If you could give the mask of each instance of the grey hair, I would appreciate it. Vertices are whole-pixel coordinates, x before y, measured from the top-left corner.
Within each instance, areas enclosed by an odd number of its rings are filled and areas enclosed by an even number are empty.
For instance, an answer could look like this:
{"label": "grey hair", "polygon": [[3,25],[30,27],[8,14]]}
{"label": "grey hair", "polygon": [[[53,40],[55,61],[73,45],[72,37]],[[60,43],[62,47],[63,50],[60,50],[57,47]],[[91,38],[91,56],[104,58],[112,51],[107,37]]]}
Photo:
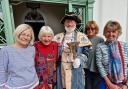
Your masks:
{"label": "grey hair", "polygon": [[32,39],[31,37],[30,45],[33,45],[35,39],[33,30],[31,26],[27,24],[21,24],[17,26],[15,31],[14,32],[14,37],[16,42],[18,40],[21,33],[26,30],[31,30],[32,34]]}
{"label": "grey hair", "polygon": [[41,40],[42,35],[45,34],[50,34],[54,36],[54,33],[50,26],[42,26],[40,30],[38,35],[38,39]]}

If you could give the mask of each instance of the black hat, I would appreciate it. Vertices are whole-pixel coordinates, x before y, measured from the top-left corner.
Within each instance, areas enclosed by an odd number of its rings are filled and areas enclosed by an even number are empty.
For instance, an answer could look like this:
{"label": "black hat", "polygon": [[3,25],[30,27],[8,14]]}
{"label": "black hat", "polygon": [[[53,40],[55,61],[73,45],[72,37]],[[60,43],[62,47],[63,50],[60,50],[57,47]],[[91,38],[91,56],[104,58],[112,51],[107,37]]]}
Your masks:
{"label": "black hat", "polygon": [[62,19],[61,22],[63,25],[66,19],[73,20],[77,23],[81,23],[81,21],[79,17],[73,12],[69,12],[66,14],[65,15]]}

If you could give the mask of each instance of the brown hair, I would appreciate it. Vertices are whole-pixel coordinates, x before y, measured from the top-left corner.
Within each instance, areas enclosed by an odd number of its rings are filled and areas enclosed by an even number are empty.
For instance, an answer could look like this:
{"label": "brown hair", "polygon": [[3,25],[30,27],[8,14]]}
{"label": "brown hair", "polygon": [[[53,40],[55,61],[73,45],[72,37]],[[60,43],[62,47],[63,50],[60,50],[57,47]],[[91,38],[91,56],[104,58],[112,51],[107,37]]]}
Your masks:
{"label": "brown hair", "polygon": [[[87,34],[87,30],[91,28],[95,29],[95,31],[96,33],[94,34],[98,34],[99,30],[99,28],[96,22],[97,21],[88,21],[88,22],[85,27],[85,34]],[[95,28],[92,27],[93,25],[94,27]]]}
{"label": "brown hair", "polygon": [[108,29],[113,30],[119,31],[118,32],[119,34],[118,35],[119,37],[122,33],[122,28],[120,24],[118,23],[120,22],[110,20],[110,21],[107,22],[104,28],[103,35],[105,35],[105,34]]}

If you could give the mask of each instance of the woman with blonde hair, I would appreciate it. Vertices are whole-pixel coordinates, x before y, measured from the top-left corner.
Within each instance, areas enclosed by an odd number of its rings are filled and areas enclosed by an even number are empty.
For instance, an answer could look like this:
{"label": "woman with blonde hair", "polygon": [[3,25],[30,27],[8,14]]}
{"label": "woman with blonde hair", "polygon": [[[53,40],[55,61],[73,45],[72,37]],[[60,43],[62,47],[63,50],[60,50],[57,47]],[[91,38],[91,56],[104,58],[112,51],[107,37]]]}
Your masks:
{"label": "woman with blonde hair", "polygon": [[39,80],[39,85],[34,89],[56,89],[56,65],[58,50],[58,44],[56,42],[52,41],[52,40],[54,36],[53,30],[48,26],[45,26],[41,27],[38,37],[39,39],[39,41],[35,42],[34,47],[35,45],[36,51],[35,64],[36,70]]}
{"label": "woman with blonde hair", "polygon": [[3,47],[0,51],[0,89],[32,89],[36,86],[38,85],[38,79],[34,65],[35,52],[35,48],[32,46],[34,39],[34,35],[33,30],[30,25],[24,24],[20,24],[16,29],[14,33],[15,41],[15,43],[14,44]]}
{"label": "woman with blonde hair", "polygon": [[103,79],[101,83],[101,85],[100,89],[128,89],[128,77],[127,73],[128,65],[127,67],[128,63],[128,44],[124,42],[118,41],[119,36],[122,34],[122,29],[120,24],[118,23],[120,22],[110,20],[110,21],[107,22],[104,28],[103,36],[104,35],[106,39],[107,40],[103,43],[99,44],[98,45],[96,49],[96,57],[98,69]]}

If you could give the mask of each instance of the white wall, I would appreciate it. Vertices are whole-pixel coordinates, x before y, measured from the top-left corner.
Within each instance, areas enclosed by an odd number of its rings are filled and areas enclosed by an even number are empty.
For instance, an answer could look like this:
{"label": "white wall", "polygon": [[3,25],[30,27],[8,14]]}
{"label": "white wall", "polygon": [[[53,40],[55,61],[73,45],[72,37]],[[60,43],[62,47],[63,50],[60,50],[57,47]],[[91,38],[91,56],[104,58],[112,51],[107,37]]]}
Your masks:
{"label": "white wall", "polygon": [[126,40],[126,35],[128,35],[128,33],[126,29],[128,28],[128,20],[127,22],[128,18],[128,0],[96,0],[94,4],[94,11],[93,18],[97,23],[99,25],[100,31],[99,35],[102,36],[104,35],[102,35],[103,33],[103,29],[105,25],[107,22],[107,21],[111,20],[115,20],[119,22],[121,24],[122,28],[122,32],[123,32],[121,36],[120,35],[119,40],[124,41],[128,41],[128,37]]}

